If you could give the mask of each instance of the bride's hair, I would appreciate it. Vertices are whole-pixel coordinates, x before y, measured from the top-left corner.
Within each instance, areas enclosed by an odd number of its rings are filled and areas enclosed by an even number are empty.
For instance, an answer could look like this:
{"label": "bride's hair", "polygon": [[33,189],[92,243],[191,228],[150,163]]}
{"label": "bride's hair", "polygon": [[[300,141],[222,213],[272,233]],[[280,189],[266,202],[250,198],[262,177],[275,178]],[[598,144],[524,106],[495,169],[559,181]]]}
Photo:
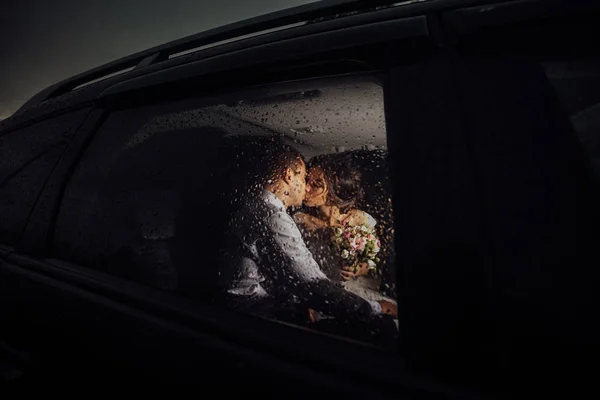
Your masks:
{"label": "bride's hair", "polygon": [[362,186],[363,175],[355,161],[351,157],[337,155],[327,155],[317,156],[311,159],[309,163],[309,168],[316,167],[321,168],[324,174],[324,179],[328,189],[326,201],[328,205],[333,205],[343,209],[348,209],[354,207],[356,203],[361,201],[364,196],[364,190]]}

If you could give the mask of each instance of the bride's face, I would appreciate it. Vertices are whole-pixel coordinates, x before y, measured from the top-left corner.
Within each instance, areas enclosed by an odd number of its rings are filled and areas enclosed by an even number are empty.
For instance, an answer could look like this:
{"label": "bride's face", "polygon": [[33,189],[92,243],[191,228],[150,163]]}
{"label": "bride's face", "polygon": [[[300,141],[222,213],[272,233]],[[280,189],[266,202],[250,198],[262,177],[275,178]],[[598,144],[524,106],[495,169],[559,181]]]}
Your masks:
{"label": "bride's face", "polygon": [[304,204],[309,207],[317,207],[325,204],[327,195],[327,185],[324,176],[323,170],[319,167],[313,167],[308,171],[307,182],[307,189]]}

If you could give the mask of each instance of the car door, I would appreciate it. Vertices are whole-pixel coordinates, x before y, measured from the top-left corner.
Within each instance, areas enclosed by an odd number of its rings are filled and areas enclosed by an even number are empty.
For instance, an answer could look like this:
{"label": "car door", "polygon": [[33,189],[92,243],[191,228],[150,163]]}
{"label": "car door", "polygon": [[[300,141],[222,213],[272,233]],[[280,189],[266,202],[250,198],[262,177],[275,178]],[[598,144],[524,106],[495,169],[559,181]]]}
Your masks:
{"label": "car door", "polygon": [[[541,69],[539,63],[583,61],[576,75],[588,89],[595,87],[588,56],[596,14],[579,7],[546,6],[540,2],[514,2],[456,9],[418,5],[419,14],[249,49],[161,71],[115,85],[100,97],[78,140],[55,169],[22,237],[23,247],[5,252],[2,266],[6,293],[12,306],[11,324],[26,328],[28,346],[37,351],[45,371],[76,373],[77,379],[98,381],[108,375],[128,381],[140,376],[162,382],[196,382],[223,390],[233,377],[238,390],[270,387],[283,391],[335,390],[353,396],[408,395],[447,396],[459,393],[421,378],[432,376],[446,384],[488,393],[516,391],[521,384],[541,384],[528,372],[539,369],[547,377],[560,374],[594,346],[592,320],[577,313],[581,310],[592,316],[591,295],[596,279],[585,258],[594,252],[595,191],[584,155],[565,119],[565,110],[593,109],[593,95],[574,95],[551,76],[552,68],[563,78],[570,76],[556,65]],[[357,342],[352,330],[345,339],[316,333],[306,328],[254,317],[211,304],[209,272],[194,267],[210,265],[218,235],[193,236],[204,228],[217,233],[213,195],[220,191],[203,159],[221,165],[219,132],[232,130],[250,135],[281,133],[308,155],[321,151],[344,153],[353,146],[379,146],[380,133],[345,136],[334,128],[340,125],[348,133],[362,122],[352,123],[345,98],[362,99],[357,111],[374,127],[369,92],[383,99],[384,133],[393,208],[393,235],[399,309],[397,349],[387,351]],[[322,135],[326,142],[311,139],[320,130],[313,113],[307,122],[301,108],[332,91],[343,92],[326,112],[339,117]],[[218,183],[228,185],[236,181],[235,159],[228,169],[215,169]],[[191,214],[177,218],[181,198],[176,183],[187,187]],[[286,110],[265,115],[265,104]],[[177,291],[188,284],[196,296]],[[358,98],[343,81],[361,89]],[[182,271],[178,249],[186,250]],[[557,44],[567,31],[570,40]],[[583,115],[584,127],[594,126]],[[283,107],[282,98],[296,105]],[[192,233],[187,241],[178,233]],[[196,130],[207,125],[220,129]]]}
{"label": "car door", "polygon": [[[58,164],[33,213],[19,247],[6,256],[3,266],[7,295],[16,313],[10,323],[26,334],[28,345],[39,356],[39,371],[32,379],[60,379],[63,374],[83,380],[121,379],[125,381],[195,382],[225,390],[230,376],[238,390],[269,387],[281,391],[338,389],[356,395],[383,395],[404,386],[409,392],[446,393],[408,377],[398,354],[219,308],[199,297],[181,295],[177,289],[188,284],[189,275],[182,276],[173,259],[178,243],[171,228],[183,194],[173,189],[186,184],[198,189],[191,194],[211,196],[210,177],[218,169],[190,169],[198,158],[219,161],[208,132],[192,135],[195,121],[208,121],[222,130],[235,129],[257,135],[282,128],[268,124],[257,128],[252,110],[245,110],[243,121],[230,110],[231,99],[256,102],[247,107],[273,107],[280,98],[301,103],[313,92],[332,99],[330,128],[340,133],[328,136],[319,130],[287,131],[288,140],[307,151],[316,148],[342,152],[344,147],[373,151],[382,144],[395,153],[397,144],[388,139],[398,123],[392,112],[409,99],[409,93],[393,89],[393,66],[428,64],[431,74],[447,68],[429,54],[436,49],[426,38],[425,18],[417,16],[276,43],[190,64],[116,85],[97,99],[96,106],[77,139]],[[353,129],[342,116],[373,124],[377,131],[348,135]],[[206,243],[196,243],[205,253],[184,257],[192,267],[212,258]],[[214,215],[208,210],[200,220],[210,225]],[[184,218],[182,227],[198,228],[198,223]],[[285,125],[290,117],[281,112],[279,125]],[[197,208],[213,204],[201,198]],[[396,169],[392,156],[389,169]],[[292,119],[292,128],[302,124]],[[359,104],[357,111],[347,104]],[[255,99],[256,89],[263,97]]]}
{"label": "car door", "polygon": [[[59,162],[66,149],[77,136],[78,129],[92,109],[84,106],[55,115],[46,116],[37,120],[21,122],[17,119],[11,119],[3,122],[3,129],[0,134],[1,159],[0,164],[0,263],[6,267],[5,259],[19,246],[22,234],[34,208],[38,201],[54,168]],[[19,351],[12,347],[17,339],[9,321],[19,310],[11,307],[12,301],[7,286],[9,282],[3,281],[1,289],[3,309],[1,314],[3,330],[1,336],[3,343],[2,348],[3,376],[19,376],[22,372],[23,364],[30,364],[28,353]]]}
{"label": "car door", "polygon": [[[450,11],[442,16],[440,25],[452,34],[448,42],[456,78],[457,96],[464,123],[465,143],[470,149],[473,177],[480,209],[482,251],[481,292],[469,287],[467,278],[457,286],[470,296],[463,300],[482,316],[478,325],[467,330],[478,334],[461,336],[466,340],[461,357],[475,356],[471,366],[492,365],[489,370],[465,367],[470,373],[453,371],[483,382],[510,376],[512,386],[538,384],[558,376],[584,383],[588,377],[587,362],[597,354],[597,326],[589,317],[598,304],[594,291],[598,284],[597,259],[598,183],[594,168],[597,130],[594,122],[598,90],[594,67],[599,50],[593,39],[597,34],[598,7],[591,2],[509,2],[488,7],[484,5]],[[435,359],[442,349],[432,340],[423,347]],[[449,294],[440,297],[439,311],[446,309],[448,298],[457,298]],[[443,293],[447,288],[446,282],[440,282],[432,291]],[[461,270],[469,278],[478,272]],[[542,379],[532,379],[532,369]]]}

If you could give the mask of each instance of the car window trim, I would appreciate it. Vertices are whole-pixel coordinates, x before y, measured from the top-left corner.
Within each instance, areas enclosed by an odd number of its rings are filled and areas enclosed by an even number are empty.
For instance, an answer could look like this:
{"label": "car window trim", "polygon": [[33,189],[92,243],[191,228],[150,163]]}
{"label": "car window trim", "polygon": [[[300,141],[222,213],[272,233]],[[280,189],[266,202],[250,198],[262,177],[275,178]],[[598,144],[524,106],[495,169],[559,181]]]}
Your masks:
{"label": "car window trim", "polygon": [[427,20],[425,16],[418,16],[397,20],[385,21],[376,23],[346,28],[331,32],[320,33],[302,37],[285,40],[221,55],[148,74],[119,83],[108,88],[97,97],[99,101],[107,101],[116,96],[157,86],[171,83],[216,72],[221,72],[249,68],[257,64],[266,64],[278,61],[293,59],[321,52],[381,42],[388,42],[396,39],[423,38],[428,36]]}

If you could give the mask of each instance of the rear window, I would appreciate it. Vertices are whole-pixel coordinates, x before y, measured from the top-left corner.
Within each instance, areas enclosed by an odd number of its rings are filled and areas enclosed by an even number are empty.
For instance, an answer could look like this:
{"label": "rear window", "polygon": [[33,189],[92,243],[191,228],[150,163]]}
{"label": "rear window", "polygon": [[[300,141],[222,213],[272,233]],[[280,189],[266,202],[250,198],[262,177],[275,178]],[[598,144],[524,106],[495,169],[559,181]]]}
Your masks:
{"label": "rear window", "polygon": [[110,114],[85,153],[68,186],[57,223],[54,248],[57,257],[121,277],[230,309],[384,346],[395,342],[397,332],[392,209],[382,85],[374,76],[353,76],[278,84],[212,98],[200,98],[115,112]]}
{"label": "rear window", "polygon": [[87,114],[89,110],[82,110],[62,115],[17,130],[6,132],[0,132],[0,243],[15,244],[24,227],[30,212],[46,181],[66,146],[75,134],[77,129]]}

